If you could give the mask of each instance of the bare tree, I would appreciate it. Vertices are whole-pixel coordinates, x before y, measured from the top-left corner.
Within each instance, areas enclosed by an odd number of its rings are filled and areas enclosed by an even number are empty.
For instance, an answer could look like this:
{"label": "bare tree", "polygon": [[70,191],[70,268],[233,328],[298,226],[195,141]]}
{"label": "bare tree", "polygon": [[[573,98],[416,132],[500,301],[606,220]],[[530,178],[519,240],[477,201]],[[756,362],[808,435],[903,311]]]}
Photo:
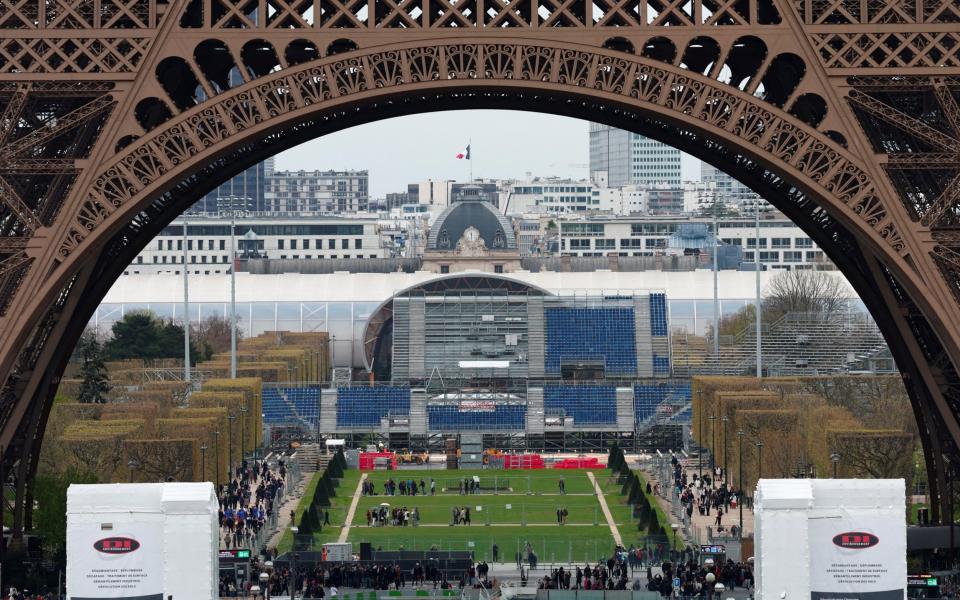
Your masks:
{"label": "bare tree", "polygon": [[[209,348],[211,354],[225,352],[229,351],[231,342],[230,336],[231,326],[230,319],[217,316],[213,316],[206,319],[197,325],[191,327],[191,335],[194,336],[200,346]],[[238,322],[236,337],[238,342],[243,339],[242,333]]]}
{"label": "bare tree", "polygon": [[879,478],[904,478],[907,483],[907,489],[910,489],[914,470],[913,460],[916,441],[914,436],[906,432],[877,430],[835,432],[831,437],[831,450],[838,453],[840,458],[839,469],[842,477]]}
{"label": "bare tree", "polygon": [[769,321],[778,319],[790,312],[817,313],[827,320],[846,309],[848,302],[849,294],[841,278],[822,271],[802,270],[791,270],[777,273],[768,284],[763,301],[764,319]]}

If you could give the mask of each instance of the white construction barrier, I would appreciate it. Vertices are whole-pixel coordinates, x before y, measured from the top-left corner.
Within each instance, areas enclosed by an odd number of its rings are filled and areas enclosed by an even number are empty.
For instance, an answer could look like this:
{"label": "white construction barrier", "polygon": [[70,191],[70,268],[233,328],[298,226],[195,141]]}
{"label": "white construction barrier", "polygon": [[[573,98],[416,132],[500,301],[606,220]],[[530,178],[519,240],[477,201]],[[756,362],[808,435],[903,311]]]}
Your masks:
{"label": "white construction barrier", "polygon": [[67,495],[67,600],[136,599],[141,600],[216,600],[218,596],[218,503],[212,482],[198,483],[116,484],[70,485]]}
{"label": "white construction barrier", "polygon": [[812,479],[763,479],[758,482],[755,498],[755,551],[756,599],[761,600],[807,599],[812,600],[858,599],[863,600],[903,600],[906,596],[907,569],[906,562],[906,520],[905,485],[903,480]]}

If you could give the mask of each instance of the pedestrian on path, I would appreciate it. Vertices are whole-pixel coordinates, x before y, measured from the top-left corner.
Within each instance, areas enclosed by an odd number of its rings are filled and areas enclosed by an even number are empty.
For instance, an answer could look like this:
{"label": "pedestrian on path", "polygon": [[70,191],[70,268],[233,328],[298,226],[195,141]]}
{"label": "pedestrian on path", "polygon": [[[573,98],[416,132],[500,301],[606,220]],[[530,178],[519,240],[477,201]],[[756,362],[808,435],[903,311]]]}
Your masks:
{"label": "pedestrian on path", "polygon": [[492,550],[493,562],[498,562],[499,558],[499,548],[498,546],[495,542],[492,547]]}

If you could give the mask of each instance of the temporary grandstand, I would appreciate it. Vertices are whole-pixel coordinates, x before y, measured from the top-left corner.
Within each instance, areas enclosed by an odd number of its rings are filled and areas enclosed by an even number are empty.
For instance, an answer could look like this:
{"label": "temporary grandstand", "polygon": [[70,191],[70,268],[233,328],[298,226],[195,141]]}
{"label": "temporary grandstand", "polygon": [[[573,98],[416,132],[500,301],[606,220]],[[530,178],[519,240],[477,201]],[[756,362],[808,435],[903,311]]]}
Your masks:
{"label": "temporary grandstand", "polygon": [[[791,312],[771,323],[763,323],[761,333],[761,353],[763,373],[768,376],[823,375],[863,372],[878,373],[896,373],[897,369],[878,327],[868,313],[849,311],[829,314],[821,313]],[[756,329],[752,324],[733,336],[721,336],[719,356],[712,351],[712,340],[705,336],[691,336],[674,331],[672,340],[673,370],[674,376],[690,376],[700,374],[744,375],[756,373]]]}
{"label": "temporary grandstand", "polygon": [[400,292],[372,312],[364,336],[365,359],[374,382],[276,387],[264,391],[265,422],[280,425],[298,422],[311,431],[361,440],[377,435],[394,447],[441,450],[444,438],[466,432],[482,433],[488,446],[517,449],[600,449],[613,440],[628,444],[639,433],[666,425],[656,419],[660,407],[689,404],[690,384],[671,380],[667,301],[663,292],[630,292],[554,294],[509,278],[480,274],[442,277]]}

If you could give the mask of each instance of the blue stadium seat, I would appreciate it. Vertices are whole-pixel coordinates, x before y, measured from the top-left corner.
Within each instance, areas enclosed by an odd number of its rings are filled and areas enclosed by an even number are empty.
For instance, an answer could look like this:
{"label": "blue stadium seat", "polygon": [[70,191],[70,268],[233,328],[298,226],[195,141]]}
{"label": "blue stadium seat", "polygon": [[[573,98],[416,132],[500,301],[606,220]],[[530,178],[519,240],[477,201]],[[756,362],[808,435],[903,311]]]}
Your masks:
{"label": "blue stadium seat", "polygon": [[[658,406],[666,400],[689,403],[691,399],[691,387],[689,383],[657,383],[655,384],[635,384],[634,389],[634,400],[635,422],[642,423],[653,417]],[[674,419],[683,420],[685,416],[689,417],[689,406],[674,415]]]}
{"label": "blue stadium seat", "polygon": [[265,423],[279,423],[295,421],[306,421],[314,427],[319,419],[320,388],[315,386],[301,388],[286,388],[264,387],[263,392],[263,414]]}
{"label": "blue stadium seat", "polygon": [[565,416],[574,418],[574,426],[595,425],[615,425],[617,421],[616,400],[616,388],[612,386],[582,386],[565,385],[561,386],[545,386],[544,391],[544,410],[562,410]]}
{"label": "blue stadium seat", "polygon": [[670,356],[662,356],[655,353],[654,352],[652,362],[653,374],[670,374]]}
{"label": "blue stadium seat", "polygon": [[649,299],[649,306],[651,326],[651,335],[657,337],[664,337],[668,335],[667,312],[666,295],[663,293],[651,293]]}
{"label": "blue stadium seat", "polygon": [[462,431],[525,430],[526,405],[502,404],[496,406],[493,411],[463,410],[458,406],[452,405],[428,405],[427,409],[428,421],[428,426],[431,431]]}
{"label": "blue stadium seat", "polygon": [[337,425],[344,427],[378,427],[382,418],[391,415],[407,416],[410,412],[410,388],[406,387],[340,387],[337,391]]}
{"label": "blue stadium seat", "polygon": [[562,361],[593,360],[604,362],[607,375],[636,375],[637,365],[634,310],[630,308],[545,308],[546,334],[545,371],[550,374],[560,374]]}

